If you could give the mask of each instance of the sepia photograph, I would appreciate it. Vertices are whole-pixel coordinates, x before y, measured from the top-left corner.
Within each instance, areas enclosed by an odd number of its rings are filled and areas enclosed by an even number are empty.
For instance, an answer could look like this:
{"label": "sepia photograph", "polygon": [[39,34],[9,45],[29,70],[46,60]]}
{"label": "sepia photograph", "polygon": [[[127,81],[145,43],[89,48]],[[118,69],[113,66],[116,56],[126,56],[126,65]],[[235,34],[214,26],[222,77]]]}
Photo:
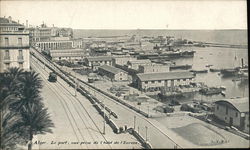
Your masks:
{"label": "sepia photograph", "polygon": [[79,149],[203,149],[250,148],[249,125],[249,96],[247,0],[94,0],[0,0],[0,150],[36,150]]}

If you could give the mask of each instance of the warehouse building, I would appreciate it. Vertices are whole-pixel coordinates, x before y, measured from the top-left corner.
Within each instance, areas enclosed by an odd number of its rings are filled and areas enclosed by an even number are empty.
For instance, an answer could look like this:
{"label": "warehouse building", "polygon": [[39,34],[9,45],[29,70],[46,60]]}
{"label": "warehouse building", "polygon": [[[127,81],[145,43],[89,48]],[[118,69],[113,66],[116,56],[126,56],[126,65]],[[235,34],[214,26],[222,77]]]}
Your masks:
{"label": "warehouse building", "polygon": [[103,65],[98,68],[98,72],[100,75],[108,77],[111,81],[124,81],[128,80],[128,73],[118,68],[116,68],[112,66],[107,65]]}
{"label": "warehouse building", "polygon": [[144,91],[148,91],[148,90],[153,88],[155,91],[159,91],[163,88],[170,87],[176,87],[180,85],[186,85],[191,84],[189,83],[193,81],[194,75],[190,72],[185,71],[181,72],[170,72],[152,73],[141,73],[137,74],[133,80],[134,85],[136,85],[139,90]]}
{"label": "warehouse building", "polygon": [[138,71],[141,73],[151,73],[168,72],[170,71],[169,67],[170,69],[170,65],[165,65],[153,63],[149,63],[151,64],[141,65],[139,65]]}
{"label": "warehouse building", "polygon": [[75,61],[80,61],[84,59],[86,51],[82,49],[66,49],[62,50],[50,50],[50,52],[49,53],[53,61],[54,60],[60,60]]}
{"label": "warehouse building", "polygon": [[104,65],[108,65],[112,66],[113,65],[113,61],[111,56],[97,56],[93,57],[89,57],[85,58],[85,64],[95,70],[100,66]]}
{"label": "warehouse building", "polygon": [[243,98],[225,99],[216,101],[215,104],[215,109],[214,114],[216,118],[224,122],[230,126],[233,126],[247,133],[249,133],[249,100],[248,96]]}
{"label": "warehouse building", "polygon": [[140,65],[144,65],[151,64],[151,61],[148,59],[143,59],[141,60],[131,60],[127,62],[127,63],[128,68],[135,69],[133,70],[138,70]]}

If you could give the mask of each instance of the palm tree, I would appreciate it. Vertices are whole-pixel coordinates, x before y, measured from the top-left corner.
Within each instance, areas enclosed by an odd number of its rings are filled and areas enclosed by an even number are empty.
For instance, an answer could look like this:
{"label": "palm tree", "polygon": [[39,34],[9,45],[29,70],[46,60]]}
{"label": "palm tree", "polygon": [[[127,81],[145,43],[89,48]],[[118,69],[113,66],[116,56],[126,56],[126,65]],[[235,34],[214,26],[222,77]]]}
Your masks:
{"label": "palm tree", "polygon": [[8,108],[10,104],[15,103],[18,99],[19,92],[18,90],[20,85],[18,80],[23,73],[23,70],[18,68],[9,68],[6,73],[1,73],[0,76],[0,111],[1,115],[0,122],[0,129],[1,135],[0,140],[1,144],[1,148],[6,147],[11,145],[13,146],[16,141],[14,141],[15,138],[14,133],[12,128],[11,130],[11,124],[15,122],[18,117],[17,116],[17,115],[12,112],[10,112]]}
{"label": "palm tree", "polygon": [[23,106],[27,105],[31,103],[35,103],[41,107],[43,107],[43,103],[41,103],[42,99],[40,95],[40,90],[42,87],[42,81],[40,78],[38,73],[32,72],[25,72],[23,76],[21,76],[19,80],[20,84],[20,88],[19,89],[21,94],[20,96],[20,100],[15,102],[10,105],[11,110],[18,112],[21,108]]}
{"label": "palm tree", "polygon": [[11,110],[15,112],[20,114],[21,118],[21,123],[20,121],[16,123],[14,127],[19,129],[19,132],[22,132],[24,136],[24,139],[28,139],[30,142],[27,149],[31,150],[32,148],[32,143],[33,135],[40,134],[47,132],[52,132],[50,128],[54,126],[52,122],[49,117],[49,115],[47,111],[44,107],[40,93],[40,89],[42,88],[42,81],[37,73],[33,72],[25,72],[23,76],[19,79],[21,85],[19,90],[20,90],[21,95],[19,100],[15,102],[10,105]]}
{"label": "palm tree", "polygon": [[[22,121],[18,123],[16,127],[17,127],[23,131],[27,131],[28,139],[29,139],[28,150],[31,150],[32,148],[32,144],[33,136],[37,134],[43,134],[47,132],[52,133],[51,127],[54,127],[54,125],[51,120],[49,114],[47,110],[47,108],[40,107],[40,106],[33,103],[22,107],[20,113],[22,120]],[[27,138],[26,136],[25,138]]]}

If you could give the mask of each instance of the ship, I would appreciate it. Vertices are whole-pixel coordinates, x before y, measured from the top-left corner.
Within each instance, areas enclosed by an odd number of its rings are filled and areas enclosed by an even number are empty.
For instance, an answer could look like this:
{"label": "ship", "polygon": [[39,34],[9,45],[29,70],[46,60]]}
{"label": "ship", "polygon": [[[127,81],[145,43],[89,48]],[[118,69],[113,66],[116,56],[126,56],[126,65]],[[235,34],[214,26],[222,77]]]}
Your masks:
{"label": "ship", "polygon": [[170,70],[181,69],[187,70],[192,68],[192,65],[185,64],[187,65],[172,65],[170,66]]}
{"label": "ship", "polygon": [[231,68],[227,69],[221,69],[220,73],[224,76],[236,76],[238,74],[239,70],[239,68]]}
{"label": "ship", "polygon": [[193,51],[182,51],[180,52],[182,57],[194,57],[194,55],[195,51],[191,50]]}

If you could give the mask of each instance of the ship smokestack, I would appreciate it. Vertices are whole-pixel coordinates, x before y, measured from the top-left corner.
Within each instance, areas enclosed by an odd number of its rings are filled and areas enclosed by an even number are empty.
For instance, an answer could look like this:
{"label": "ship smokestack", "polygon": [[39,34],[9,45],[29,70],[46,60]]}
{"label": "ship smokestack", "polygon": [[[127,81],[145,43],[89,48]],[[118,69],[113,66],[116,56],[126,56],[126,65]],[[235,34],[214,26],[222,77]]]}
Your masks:
{"label": "ship smokestack", "polygon": [[244,61],[242,57],[241,61],[242,65],[242,69],[244,66]]}

